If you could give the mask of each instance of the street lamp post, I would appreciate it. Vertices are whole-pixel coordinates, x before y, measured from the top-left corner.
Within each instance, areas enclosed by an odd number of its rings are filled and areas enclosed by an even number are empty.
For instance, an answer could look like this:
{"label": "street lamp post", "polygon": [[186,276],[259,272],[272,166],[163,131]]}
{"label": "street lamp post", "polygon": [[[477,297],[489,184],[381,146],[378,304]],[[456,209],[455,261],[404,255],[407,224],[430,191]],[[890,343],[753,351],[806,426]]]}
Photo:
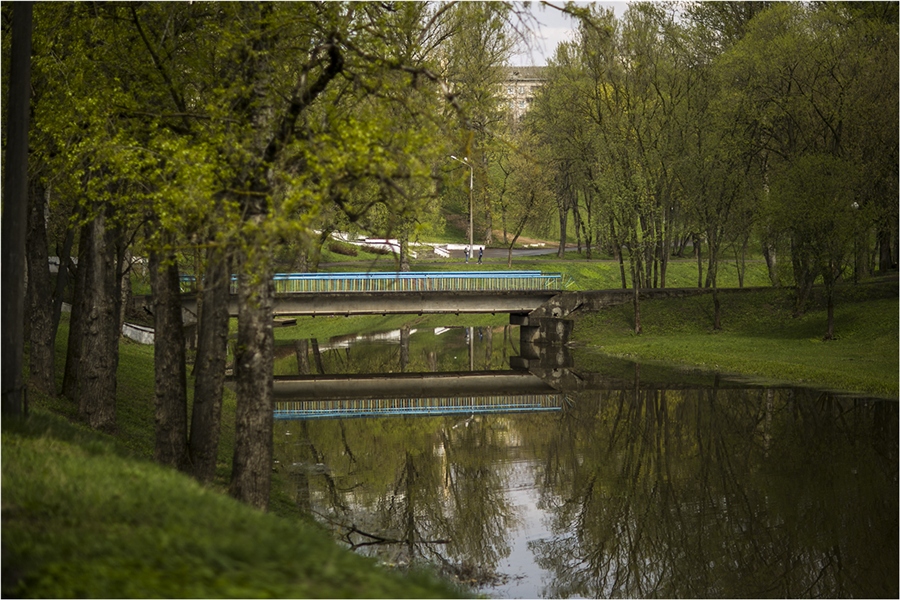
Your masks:
{"label": "street lamp post", "polygon": [[469,236],[469,256],[472,257],[473,253],[473,186],[474,170],[472,165],[468,161],[467,156],[461,159],[451,155],[450,158],[466,165],[470,170],[469,193],[469,225],[468,230]]}

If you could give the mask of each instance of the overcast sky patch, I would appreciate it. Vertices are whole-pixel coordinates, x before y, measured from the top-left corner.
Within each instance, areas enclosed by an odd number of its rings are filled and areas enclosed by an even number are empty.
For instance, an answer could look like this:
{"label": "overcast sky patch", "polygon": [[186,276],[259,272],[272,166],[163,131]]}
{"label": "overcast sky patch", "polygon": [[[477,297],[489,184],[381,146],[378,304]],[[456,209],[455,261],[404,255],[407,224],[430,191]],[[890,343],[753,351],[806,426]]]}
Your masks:
{"label": "overcast sky patch", "polygon": [[[533,3],[530,7],[531,12],[540,24],[533,33],[536,39],[532,40],[530,51],[523,46],[513,56],[510,61],[511,66],[546,66],[548,58],[553,56],[558,44],[565,41],[572,41],[577,27],[575,19],[558,10]],[[624,1],[617,2],[579,2],[578,4],[585,6],[593,4],[612,8],[619,19],[623,16],[628,3]],[[564,3],[558,2],[559,7]]]}

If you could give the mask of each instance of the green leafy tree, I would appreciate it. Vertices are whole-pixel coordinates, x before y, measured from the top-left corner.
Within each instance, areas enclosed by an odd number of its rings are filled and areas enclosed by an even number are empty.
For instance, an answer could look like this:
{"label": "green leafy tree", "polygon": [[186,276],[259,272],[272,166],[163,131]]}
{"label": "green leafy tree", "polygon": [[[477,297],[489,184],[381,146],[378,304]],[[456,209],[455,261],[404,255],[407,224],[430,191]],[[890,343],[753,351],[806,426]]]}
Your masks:
{"label": "green leafy tree", "polygon": [[[508,118],[501,88],[505,75],[503,68],[512,53],[515,39],[509,25],[514,17],[512,4],[500,2],[455,3],[449,10],[443,26],[446,42],[440,53],[443,77],[451,88],[454,102],[446,111],[451,150],[448,154],[464,157],[474,169],[473,188],[473,212],[478,206],[484,214],[479,224],[472,215],[473,226],[483,231],[483,235],[476,236],[475,231],[470,232],[472,239],[480,238],[481,243],[491,244],[493,234],[493,195],[490,183],[491,166],[503,155]],[[452,185],[447,188],[456,192],[460,200],[469,189],[463,185]],[[469,174],[467,169],[458,168],[456,172]]]}
{"label": "green leafy tree", "polygon": [[[855,201],[863,209],[859,214],[872,220],[864,228],[835,214],[826,221],[834,226],[828,233],[834,240],[843,240],[849,227],[856,237],[855,264],[864,268],[868,260],[858,259],[876,239],[885,242],[893,228],[883,220],[895,207],[895,193],[887,197],[896,184],[896,170],[886,165],[897,148],[895,132],[888,140],[886,129],[897,124],[897,87],[883,84],[882,77],[897,80],[880,67],[897,64],[896,35],[887,33],[892,26],[883,20],[868,18],[841,5],[801,5],[780,3],[757,15],[750,23],[747,34],[721,57],[722,76],[728,83],[725,92],[742,125],[753,134],[747,140],[761,158],[761,192],[767,195],[769,186],[782,190],[776,197],[782,203],[795,203],[783,190],[799,191],[796,184],[809,170],[829,173],[833,167],[825,168],[822,157],[830,156],[833,163],[843,165],[847,185],[854,185],[852,193],[827,192],[826,196],[852,196],[854,200],[833,205],[823,200],[830,210]],[[815,245],[799,223],[790,232],[788,239],[794,283],[797,289],[796,312],[803,313],[814,281],[824,275],[819,261],[835,259],[835,254]],[[886,143],[877,153],[870,145],[872,138]],[[797,216],[819,217],[802,210]],[[772,209],[769,216],[786,212]],[[858,178],[860,168],[867,175]]]}
{"label": "green leafy tree", "polygon": [[[139,244],[150,255],[156,325],[157,459],[207,480],[214,475],[228,319],[229,274],[237,272],[239,320],[235,370],[238,395],[237,441],[230,489],[235,496],[260,508],[268,503],[272,420],[271,250],[274,241],[301,243],[334,207],[354,219],[381,203],[402,219],[413,219],[432,185],[441,90],[425,47],[433,9],[416,4],[388,5],[370,3],[210,4],[57,5],[45,7],[49,22],[66,23],[67,28],[46,32],[44,66],[60,82],[48,92],[40,126],[54,142],[58,189],[70,189],[80,204],[82,268],[92,265],[91,256],[106,261],[79,271],[78,301],[83,305],[81,331],[91,332],[91,322],[108,324],[115,335],[106,344],[109,360],[89,359],[80,343],[69,364],[81,370],[92,361],[104,374],[98,380],[115,381],[116,303],[102,317],[87,290],[105,289],[103,298],[115,299],[124,271],[121,260],[127,232],[146,232]],[[201,296],[194,414],[187,418],[179,285],[179,260],[192,255]],[[92,394],[114,410],[115,388]],[[83,378],[76,388],[83,398],[88,389]]]}

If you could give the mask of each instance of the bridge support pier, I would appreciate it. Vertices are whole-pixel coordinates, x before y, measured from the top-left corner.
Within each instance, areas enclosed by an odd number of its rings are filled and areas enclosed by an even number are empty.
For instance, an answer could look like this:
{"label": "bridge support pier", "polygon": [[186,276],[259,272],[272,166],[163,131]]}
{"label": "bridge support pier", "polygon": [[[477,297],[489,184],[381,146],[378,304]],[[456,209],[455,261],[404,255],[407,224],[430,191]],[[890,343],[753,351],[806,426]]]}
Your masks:
{"label": "bridge support pier", "polygon": [[528,369],[532,367],[539,367],[553,369],[564,368],[572,366],[572,360],[567,346],[574,326],[574,320],[546,317],[532,317],[528,315],[510,314],[510,323],[520,327],[520,356],[511,358],[511,366],[515,369]]}

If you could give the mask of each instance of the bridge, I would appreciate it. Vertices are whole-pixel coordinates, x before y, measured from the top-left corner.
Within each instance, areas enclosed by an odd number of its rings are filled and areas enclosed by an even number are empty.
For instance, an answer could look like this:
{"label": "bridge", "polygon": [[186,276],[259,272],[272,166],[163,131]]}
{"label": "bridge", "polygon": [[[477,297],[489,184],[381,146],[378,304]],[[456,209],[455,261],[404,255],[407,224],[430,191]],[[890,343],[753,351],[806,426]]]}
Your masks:
{"label": "bridge", "polygon": [[[313,273],[277,274],[273,277],[275,292],[273,311],[276,316],[334,316],[402,314],[476,314],[493,313],[526,314],[532,312],[562,291],[563,279],[561,274],[545,274],[539,271],[449,271],[445,272]],[[197,305],[193,276],[182,276],[183,308],[196,315]],[[233,278],[229,310],[230,316],[237,316],[236,278]]]}
{"label": "bridge", "polygon": [[[632,301],[635,291],[630,289],[565,292],[562,274],[545,274],[539,271],[447,271],[442,272],[314,273],[280,274],[273,277],[275,290],[273,312],[275,316],[338,316],[404,314],[509,314],[511,324],[520,326],[520,340],[523,345],[565,345],[570,338],[573,322],[565,318],[577,310],[595,311],[610,306]],[[695,296],[711,293],[709,288],[638,289],[640,299]],[[185,311],[196,316],[198,305],[197,295],[193,291],[195,279],[185,275],[182,279],[182,304]],[[228,313],[233,317],[239,315],[234,276]],[[721,291],[746,292],[752,287]]]}

